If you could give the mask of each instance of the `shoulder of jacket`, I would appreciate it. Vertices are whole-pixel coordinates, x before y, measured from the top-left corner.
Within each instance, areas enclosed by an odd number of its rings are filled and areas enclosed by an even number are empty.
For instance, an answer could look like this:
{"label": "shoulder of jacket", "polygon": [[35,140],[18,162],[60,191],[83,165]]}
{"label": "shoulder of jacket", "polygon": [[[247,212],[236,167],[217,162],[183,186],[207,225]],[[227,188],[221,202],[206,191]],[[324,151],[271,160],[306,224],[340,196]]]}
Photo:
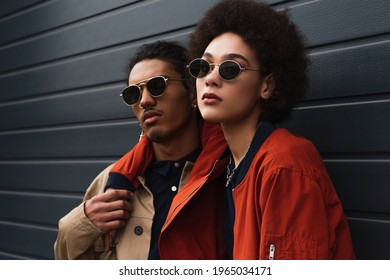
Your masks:
{"label": "shoulder of jacket", "polygon": [[108,166],[97,175],[90,185],[86,191],[84,198],[84,200],[87,200],[96,195],[104,192],[104,189],[106,185],[110,171],[114,163]]}
{"label": "shoulder of jacket", "polygon": [[302,154],[309,153],[316,153],[318,152],[314,144],[309,140],[288,130],[283,128],[279,128],[267,139],[264,145],[267,149],[277,149],[278,154],[282,155],[285,153],[289,154],[304,153]]}

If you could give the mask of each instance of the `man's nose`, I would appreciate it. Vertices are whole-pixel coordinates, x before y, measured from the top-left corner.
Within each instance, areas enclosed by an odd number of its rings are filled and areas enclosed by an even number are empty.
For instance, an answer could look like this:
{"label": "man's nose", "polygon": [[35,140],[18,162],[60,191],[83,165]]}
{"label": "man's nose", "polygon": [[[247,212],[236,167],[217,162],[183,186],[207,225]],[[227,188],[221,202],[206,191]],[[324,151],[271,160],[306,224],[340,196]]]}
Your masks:
{"label": "man's nose", "polygon": [[140,91],[141,97],[139,102],[139,106],[143,108],[145,108],[149,105],[155,105],[155,100],[149,93],[146,86],[142,86]]}

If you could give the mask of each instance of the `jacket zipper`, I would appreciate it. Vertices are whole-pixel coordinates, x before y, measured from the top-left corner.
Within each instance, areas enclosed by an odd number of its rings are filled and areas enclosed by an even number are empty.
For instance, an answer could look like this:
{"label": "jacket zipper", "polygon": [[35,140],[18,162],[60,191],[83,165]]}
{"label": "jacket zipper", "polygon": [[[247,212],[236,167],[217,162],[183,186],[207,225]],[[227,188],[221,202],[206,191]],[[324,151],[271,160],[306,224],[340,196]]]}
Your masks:
{"label": "jacket zipper", "polygon": [[275,245],[273,244],[270,245],[269,260],[274,260],[275,249]]}

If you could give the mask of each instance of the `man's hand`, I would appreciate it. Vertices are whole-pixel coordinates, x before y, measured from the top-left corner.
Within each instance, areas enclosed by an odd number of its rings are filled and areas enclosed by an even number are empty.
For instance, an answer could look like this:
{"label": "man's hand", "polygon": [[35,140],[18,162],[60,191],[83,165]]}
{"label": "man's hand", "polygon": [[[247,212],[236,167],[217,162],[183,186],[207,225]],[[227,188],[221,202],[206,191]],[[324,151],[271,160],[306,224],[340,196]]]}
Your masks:
{"label": "man's hand", "polygon": [[86,202],[84,210],[87,218],[99,229],[104,232],[115,230],[125,226],[126,222],[130,216],[130,212],[132,208],[131,200],[133,196],[133,193],[127,190],[115,189],[108,189],[105,193],[95,196]]}

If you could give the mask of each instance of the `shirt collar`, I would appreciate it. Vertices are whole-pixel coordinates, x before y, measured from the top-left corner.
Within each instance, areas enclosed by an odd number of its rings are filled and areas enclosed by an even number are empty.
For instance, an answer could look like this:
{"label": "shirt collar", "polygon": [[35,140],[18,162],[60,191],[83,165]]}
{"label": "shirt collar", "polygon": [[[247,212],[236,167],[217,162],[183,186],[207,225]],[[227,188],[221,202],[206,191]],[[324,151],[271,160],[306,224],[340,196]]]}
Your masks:
{"label": "shirt collar", "polygon": [[182,158],[178,160],[173,161],[171,160],[167,160],[155,161],[150,164],[149,168],[148,168],[150,172],[156,173],[161,176],[166,176],[168,175],[171,168],[178,168],[182,169],[187,161],[194,163],[199,155],[201,151],[201,146],[199,145],[196,149]]}

